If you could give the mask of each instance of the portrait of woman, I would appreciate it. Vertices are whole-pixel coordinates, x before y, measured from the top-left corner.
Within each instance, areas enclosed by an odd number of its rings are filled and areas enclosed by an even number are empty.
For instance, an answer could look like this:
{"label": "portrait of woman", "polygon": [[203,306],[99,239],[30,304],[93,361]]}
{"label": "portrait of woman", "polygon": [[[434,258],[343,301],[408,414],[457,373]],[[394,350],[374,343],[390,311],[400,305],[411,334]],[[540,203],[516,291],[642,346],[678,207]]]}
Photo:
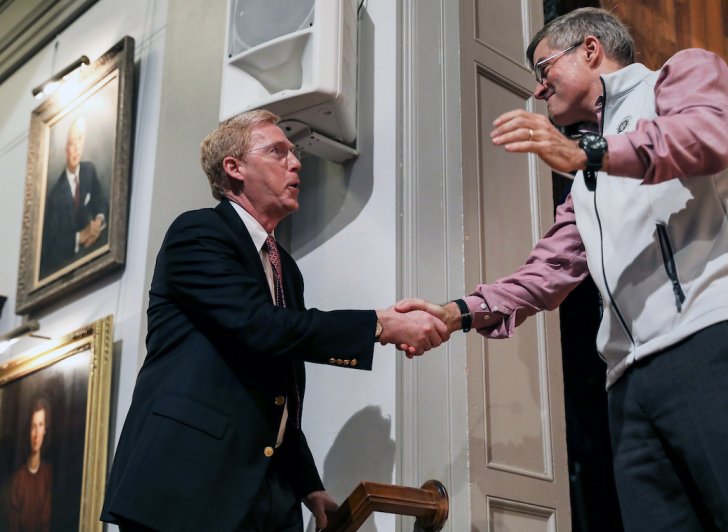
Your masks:
{"label": "portrait of woman", "polygon": [[33,402],[28,418],[28,454],[27,459],[13,474],[8,495],[8,510],[9,532],[46,532],[50,531],[52,498],[52,472],[50,464],[43,461],[43,445],[49,429],[50,409],[48,402],[43,398],[38,398]]}

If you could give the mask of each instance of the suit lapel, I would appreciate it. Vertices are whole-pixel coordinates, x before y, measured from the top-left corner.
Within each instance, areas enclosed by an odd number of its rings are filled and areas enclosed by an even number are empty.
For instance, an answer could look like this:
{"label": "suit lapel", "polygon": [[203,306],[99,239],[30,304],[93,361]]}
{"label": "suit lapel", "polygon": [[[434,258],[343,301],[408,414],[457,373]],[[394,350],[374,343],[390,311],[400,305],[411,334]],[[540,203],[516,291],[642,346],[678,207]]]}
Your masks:
{"label": "suit lapel", "polygon": [[258,280],[272,298],[272,296],[259,254],[245,225],[237,213],[227,200],[222,200],[215,209],[229,228],[234,236],[234,243],[239,252],[243,263],[246,268],[251,268]]}
{"label": "suit lapel", "polygon": [[[260,282],[264,285],[270,294],[270,289],[260,260],[260,256],[245,225],[236,211],[227,200],[223,200],[215,209],[235,235],[235,241],[247,265],[252,263],[256,264],[255,270]],[[293,259],[283,247],[279,245],[282,263],[284,291],[287,304],[292,309],[304,309],[302,290],[298,281],[300,274],[298,268]]]}
{"label": "suit lapel", "polygon": [[283,274],[284,293],[286,294],[286,299],[287,305],[291,308],[303,310],[304,309],[302,289],[299,285],[298,280],[300,273],[296,264],[292,257],[279,244],[279,250],[281,255]]}
{"label": "suit lapel", "polygon": [[79,165],[78,177],[79,183],[79,210],[85,206],[85,197],[88,190],[88,181],[87,168],[85,162],[81,162]]}

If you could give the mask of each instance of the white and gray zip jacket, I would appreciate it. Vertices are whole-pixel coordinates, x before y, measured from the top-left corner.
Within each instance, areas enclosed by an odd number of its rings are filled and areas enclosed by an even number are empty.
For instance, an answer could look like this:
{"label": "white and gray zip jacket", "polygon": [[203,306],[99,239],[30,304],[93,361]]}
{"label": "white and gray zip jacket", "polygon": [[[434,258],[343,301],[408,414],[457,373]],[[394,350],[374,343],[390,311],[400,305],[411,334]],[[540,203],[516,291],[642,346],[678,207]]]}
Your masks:
{"label": "white and gray zip jacket", "polygon": [[[718,174],[671,179],[657,184],[643,184],[640,179],[598,173],[596,191],[586,189],[581,171],[577,174],[572,189],[576,222],[586,250],[589,270],[601,294],[604,310],[597,338],[597,348],[608,366],[607,387],[611,386],[635,361],[657,353],[708,326],[728,319],[728,170]],[[638,120],[656,118],[654,86],[660,74],[638,63],[602,77],[604,96],[601,132],[604,137],[635,130]]]}

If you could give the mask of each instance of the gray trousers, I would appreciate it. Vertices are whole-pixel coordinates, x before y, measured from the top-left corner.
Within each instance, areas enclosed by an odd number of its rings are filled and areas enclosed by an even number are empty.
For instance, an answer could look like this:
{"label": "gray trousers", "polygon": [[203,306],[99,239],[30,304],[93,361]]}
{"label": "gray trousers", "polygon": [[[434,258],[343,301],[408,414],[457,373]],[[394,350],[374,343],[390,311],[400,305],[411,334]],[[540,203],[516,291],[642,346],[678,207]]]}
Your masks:
{"label": "gray trousers", "polygon": [[626,532],[665,531],[728,531],[728,322],[722,322],[709,327],[656,355],[639,362],[626,373],[609,391],[609,420],[614,459],[615,478],[622,517]]}

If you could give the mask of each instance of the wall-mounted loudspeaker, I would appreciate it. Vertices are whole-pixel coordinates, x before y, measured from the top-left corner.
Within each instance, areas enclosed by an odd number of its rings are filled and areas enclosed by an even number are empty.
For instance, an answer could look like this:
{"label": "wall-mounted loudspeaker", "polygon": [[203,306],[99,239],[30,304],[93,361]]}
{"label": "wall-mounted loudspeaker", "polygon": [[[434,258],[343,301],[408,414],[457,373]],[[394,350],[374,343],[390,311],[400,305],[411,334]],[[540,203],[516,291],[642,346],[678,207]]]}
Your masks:
{"label": "wall-mounted loudspeaker", "polygon": [[316,154],[318,146],[326,146],[325,152],[317,154],[333,160],[345,160],[357,154],[351,146],[356,138],[357,0],[228,0],[228,18],[226,48],[223,70],[220,119],[224,120],[244,111],[265,107],[283,118],[282,126],[292,140],[302,148]]}

